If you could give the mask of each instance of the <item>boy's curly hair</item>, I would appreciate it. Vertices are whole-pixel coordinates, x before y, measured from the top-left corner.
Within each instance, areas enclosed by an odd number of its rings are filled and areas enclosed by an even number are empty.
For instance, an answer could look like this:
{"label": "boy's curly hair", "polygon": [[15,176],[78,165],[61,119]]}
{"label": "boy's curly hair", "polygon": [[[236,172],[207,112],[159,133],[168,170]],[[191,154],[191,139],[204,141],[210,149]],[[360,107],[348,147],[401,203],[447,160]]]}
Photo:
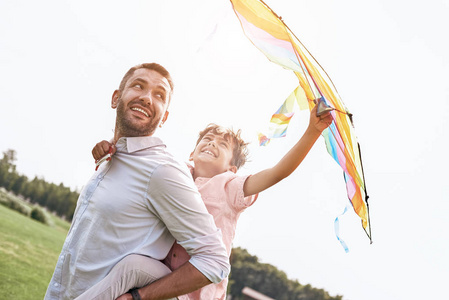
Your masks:
{"label": "boy's curly hair", "polygon": [[196,143],[196,147],[202,139],[206,134],[210,132],[217,135],[221,135],[223,138],[232,143],[233,147],[234,147],[233,152],[233,156],[231,161],[231,165],[236,166],[238,170],[241,167],[246,163],[248,156],[248,152],[247,145],[250,143],[246,143],[241,137],[241,131],[240,129],[236,132],[229,128],[225,128],[221,126],[212,123],[207,125],[205,129],[200,132]]}

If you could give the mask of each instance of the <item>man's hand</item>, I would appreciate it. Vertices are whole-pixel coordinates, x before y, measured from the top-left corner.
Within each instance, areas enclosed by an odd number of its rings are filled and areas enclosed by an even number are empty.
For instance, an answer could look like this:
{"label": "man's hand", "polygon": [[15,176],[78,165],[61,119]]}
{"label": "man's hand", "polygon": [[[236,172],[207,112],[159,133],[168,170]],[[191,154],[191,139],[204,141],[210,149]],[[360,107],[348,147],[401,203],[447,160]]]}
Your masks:
{"label": "man's hand", "polygon": [[[192,292],[211,283],[204,275],[189,262],[187,262],[178,269],[174,270],[173,272],[138,290],[142,300],[146,300],[150,299],[155,300],[169,299]],[[128,299],[127,297],[122,299]]]}

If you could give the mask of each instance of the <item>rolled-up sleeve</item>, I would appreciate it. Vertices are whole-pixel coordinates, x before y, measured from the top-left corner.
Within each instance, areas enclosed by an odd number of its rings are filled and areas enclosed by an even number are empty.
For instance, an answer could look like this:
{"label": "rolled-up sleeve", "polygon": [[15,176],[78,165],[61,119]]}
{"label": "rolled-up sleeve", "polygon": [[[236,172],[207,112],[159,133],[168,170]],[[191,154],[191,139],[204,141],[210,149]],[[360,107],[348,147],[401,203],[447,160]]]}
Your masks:
{"label": "rolled-up sleeve", "polygon": [[147,197],[149,205],[149,209],[165,224],[167,228],[180,245],[184,247],[191,258],[189,262],[203,274],[213,283],[218,283],[229,275],[230,269],[230,264],[226,249],[222,239],[221,231],[216,226],[212,216],[208,212],[205,206],[188,170],[175,165],[166,164],[162,165],[155,169],[150,179],[147,191]]}

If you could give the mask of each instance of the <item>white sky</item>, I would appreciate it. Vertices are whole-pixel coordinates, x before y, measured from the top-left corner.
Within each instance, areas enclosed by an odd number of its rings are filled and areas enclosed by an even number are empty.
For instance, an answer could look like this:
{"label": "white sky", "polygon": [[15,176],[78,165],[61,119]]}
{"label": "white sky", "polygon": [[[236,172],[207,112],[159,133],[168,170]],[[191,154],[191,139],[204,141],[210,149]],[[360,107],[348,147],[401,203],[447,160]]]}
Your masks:
{"label": "white sky", "polygon": [[[447,182],[449,123],[448,52],[449,0],[414,1],[386,0],[361,1],[349,0],[265,0],[283,19],[329,74],[346,105],[353,114],[358,137],[361,144],[368,192],[370,196],[371,222],[374,242],[371,246],[352,210],[343,217],[340,232],[351,250],[347,255],[336,240],[333,229],[334,218],[342,212],[347,200],[341,169],[326,152],[321,137],[305,161],[293,175],[261,195],[255,205],[243,213],[238,226],[235,244],[286,272],[289,278],[327,290],[331,295],[342,294],[345,300],[441,299],[447,292],[449,273],[449,186]],[[228,0],[128,1],[0,0],[0,151],[15,149],[18,154],[18,171],[32,178],[37,175],[57,184],[61,182],[73,188],[81,188],[95,169],[90,152],[95,143],[112,136],[115,113],[110,107],[111,94],[129,67],[142,62],[159,62],[173,74],[176,87],[169,120],[158,133],[181,159],[187,159],[193,148],[198,131],[211,122],[242,129],[247,140],[251,141],[251,161],[239,172],[243,174],[256,172],[277,162],[304,132],[308,119],[308,112],[300,112],[294,117],[286,138],[272,141],[268,147],[259,148],[256,141],[257,132],[265,130],[272,114],[297,84],[294,74],[269,62],[245,37]]]}

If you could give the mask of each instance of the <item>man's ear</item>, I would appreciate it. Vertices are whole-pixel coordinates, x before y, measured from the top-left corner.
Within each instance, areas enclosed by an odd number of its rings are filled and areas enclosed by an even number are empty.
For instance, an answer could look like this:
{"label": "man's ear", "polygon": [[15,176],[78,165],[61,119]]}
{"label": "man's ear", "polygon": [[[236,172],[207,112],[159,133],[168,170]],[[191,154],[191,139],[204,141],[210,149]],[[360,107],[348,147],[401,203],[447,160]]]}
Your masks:
{"label": "man's ear", "polygon": [[237,167],[235,166],[231,166],[232,167],[228,168],[228,171],[230,171],[234,173],[238,172],[237,171]]}
{"label": "man's ear", "polygon": [[162,119],[160,123],[159,127],[162,127],[163,123],[164,124],[168,117],[169,113],[169,111],[166,111],[163,118]]}
{"label": "man's ear", "polygon": [[189,157],[189,161],[193,161],[193,156],[194,152],[191,152],[190,156]]}
{"label": "man's ear", "polygon": [[118,101],[120,97],[120,92],[119,90],[115,90],[113,93],[111,101],[111,107],[114,109],[116,109],[118,105]]}

